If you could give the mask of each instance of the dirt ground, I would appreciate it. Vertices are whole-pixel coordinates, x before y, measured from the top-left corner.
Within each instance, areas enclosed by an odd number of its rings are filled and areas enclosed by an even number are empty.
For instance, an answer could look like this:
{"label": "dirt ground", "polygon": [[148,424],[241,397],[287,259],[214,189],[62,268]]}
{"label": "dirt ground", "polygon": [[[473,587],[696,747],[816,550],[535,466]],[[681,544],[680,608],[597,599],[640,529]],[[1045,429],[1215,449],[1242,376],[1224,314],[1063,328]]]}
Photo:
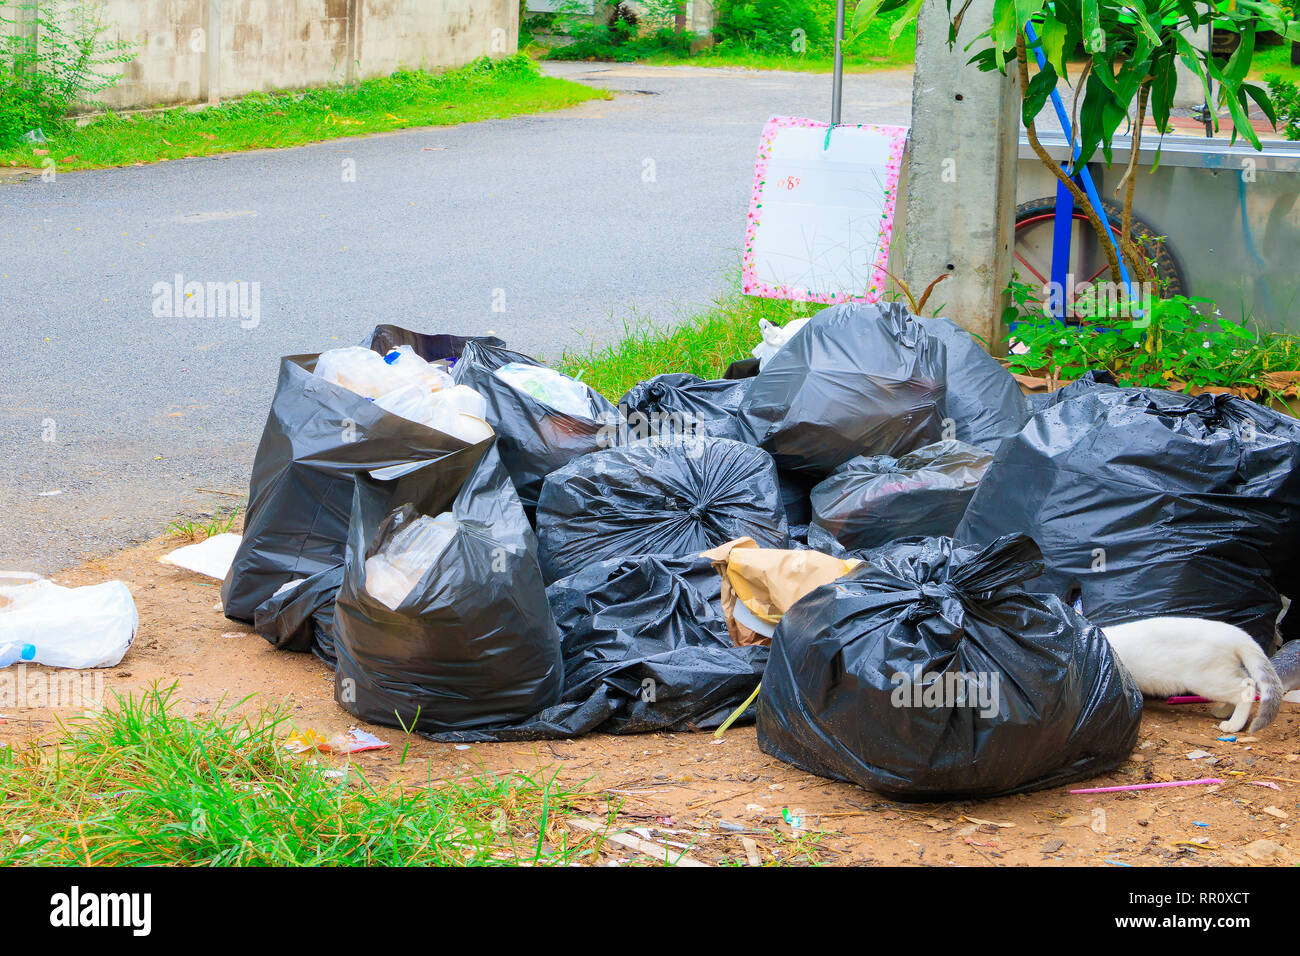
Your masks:
{"label": "dirt ground", "polygon": [[[577,740],[518,744],[453,745],[412,738],[403,764],[404,733],[391,727],[364,727],[395,746],[325,761],[353,761],[373,781],[416,784],[484,770],[497,773],[543,771],[585,794],[579,804],[597,817],[610,799],[621,803],[617,825],[703,863],[788,863],[1006,866],[1011,865],[1274,865],[1300,862],[1300,844],[1292,836],[1300,811],[1300,704],[1286,703],[1277,722],[1257,735],[1224,742],[1206,707],[1147,702],[1139,746],[1119,770],[1076,787],[1219,777],[1225,783],[1117,794],[1072,795],[1062,788],[991,800],[930,804],[901,804],[863,789],[810,775],[762,754],[752,726],[731,729],[720,742],[710,734],[594,735]],[[157,561],[180,542],[159,539],[55,576],[59,584],[80,585],[121,578],[132,590],[142,620],[136,641],[120,665],[104,672],[106,692],[124,693],[177,682],[181,712],[198,715],[255,694],[254,702],[287,704],[295,725],[331,735],[359,725],[332,701],[333,674],[311,655],[278,652],[249,628],[223,618],[218,583]],[[51,734],[56,713],[48,709],[16,707],[0,706],[0,746]],[[637,848],[609,843],[602,863],[647,862]]]}

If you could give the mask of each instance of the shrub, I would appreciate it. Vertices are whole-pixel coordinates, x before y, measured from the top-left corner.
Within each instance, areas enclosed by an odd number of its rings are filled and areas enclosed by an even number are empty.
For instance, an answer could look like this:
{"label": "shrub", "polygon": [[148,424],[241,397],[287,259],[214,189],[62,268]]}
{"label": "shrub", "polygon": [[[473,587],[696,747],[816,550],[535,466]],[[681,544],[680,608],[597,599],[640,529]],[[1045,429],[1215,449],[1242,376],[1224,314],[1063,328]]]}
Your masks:
{"label": "shrub", "polygon": [[120,79],[120,75],[105,74],[102,68],[127,62],[134,56],[132,42],[104,39],[107,28],[101,18],[98,3],[86,0],[56,6],[31,1],[14,4],[0,0],[0,24],[5,25],[0,40],[0,148],[16,145],[29,130],[40,129],[49,134],[64,126],[71,111]]}

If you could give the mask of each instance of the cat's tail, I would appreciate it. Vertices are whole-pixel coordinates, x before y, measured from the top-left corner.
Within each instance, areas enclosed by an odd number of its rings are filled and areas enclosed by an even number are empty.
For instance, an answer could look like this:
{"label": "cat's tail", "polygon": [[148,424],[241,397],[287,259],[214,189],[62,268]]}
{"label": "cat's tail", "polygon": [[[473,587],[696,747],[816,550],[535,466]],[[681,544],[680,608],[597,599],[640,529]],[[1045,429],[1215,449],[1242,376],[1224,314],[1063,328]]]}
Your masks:
{"label": "cat's tail", "polygon": [[1273,665],[1258,645],[1252,641],[1247,644],[1243,643],[1239,651],[1242,666],[1254,682],[1259,695],[1259,705],[1254,719],[1248,728],[1252,732],[1265,728],[1275,719],[1280,709],[1285,692],[1280,678]]}
{"label": "cat's tail", "polygon": [[1281,649],[1270,660],[1282,683],[1284,692],[1300,689],[1300,640],[1293,640],[1283,645]]}

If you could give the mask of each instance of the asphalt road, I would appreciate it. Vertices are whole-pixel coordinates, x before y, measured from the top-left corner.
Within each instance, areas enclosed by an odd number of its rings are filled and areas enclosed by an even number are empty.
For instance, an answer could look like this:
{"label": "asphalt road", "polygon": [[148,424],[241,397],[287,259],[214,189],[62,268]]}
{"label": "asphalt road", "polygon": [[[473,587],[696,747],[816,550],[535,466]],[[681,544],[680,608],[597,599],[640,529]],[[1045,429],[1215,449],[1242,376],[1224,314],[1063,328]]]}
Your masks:
{"label": "asphalt road", "polygon": [[[354,343],[377,322],[469,335],[494,331],[519,350],[542,357],[616,337],[634,316],[667,324],[709,300],[737,269],[758,134],[771,113],[823,117],[829,112],[829,76],[562,63],[551,72],[619,92],[617,98],[555,113],[326,143],[300,148],[60,176],[0,186],[0,568],[51,572],[157,534],[172,520],[236,501],[220,491],[244,492],[282,356]],[[257,324],[227,317],[159,317],[157,283],[171,284],[179,274],[185,281],[258,283],[260,309]],[[845,121],[907,124],[910,112],[911,74],[899,71],[846,78]]]}

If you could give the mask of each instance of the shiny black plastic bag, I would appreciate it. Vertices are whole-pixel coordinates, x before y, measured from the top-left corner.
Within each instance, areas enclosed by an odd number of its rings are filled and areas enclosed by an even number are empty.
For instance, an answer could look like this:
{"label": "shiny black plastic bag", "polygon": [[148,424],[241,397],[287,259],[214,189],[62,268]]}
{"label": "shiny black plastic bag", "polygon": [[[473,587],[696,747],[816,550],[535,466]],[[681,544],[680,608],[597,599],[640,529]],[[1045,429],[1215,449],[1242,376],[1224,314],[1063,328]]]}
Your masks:
{"label": "shiny black plastic bag", "polygon": [[[563,685],[560,640],[547,600],[536,558],[534,536],[495,449],[489,446],[478,463],[433,463],[395,482],[378,482],[362,474],[356,478],[343,581],[335,606],[336,702],[360,719],[430,734],[491,728],[517,723],[558,702]],[[384,544],[383,532],[401,515],[437,515],[449,510],[457,521],[457,532],[410,594],[392,610],[368,592],[366,563]]]}
{"label": "shiny black plastic bag", "polygon": [[639,438],[686,436],[708,436],[741,439],[735,414],[752,381],[706,380],[690,374],[672,373],[656,376],[635,386],[624,395],[618,404],[620,414],[624,416],[629,435]]}
{"label": "shiny black plastic bag", "polygon": [[866,553],[866,564],[796,602],[776,629],[759,700],[757,741],[763,751],[815,774],[850,781],[902,800],[944,800],[991,796],[1065,784],[1101,774],[1123,763],[1137,741],[1143,696],[1100,630],[1053,596],[1029,593],[1023,583],[1041,570],[1038,549],[1028,537],[1004,537],[980,551],[955,547],[950,538],[934,538]]}
{"label": "shiny black plastic bag", "polygon": [[[715,728],[750,695],[761,679],[770,650],[765,646],[735,647],[729,637],[720,600],[720,578],[708,560],[695,556],[646,555],[598,562],[549,586],[547,594],[562,636],[565,683],[563,702],[515,726],[484,731],[438,735],[438,739],[465,741],[529,740],[574,737],[593,732],[624,734],[657,731],[689,731]],[[754,707],[749,707],[739,722],[753,721]]]}
{"label": "shiny black plastic bag", "polygon": [[333,624],[335,601],[343,579],[343,565],[339,564],[302,581],[289,590],[277,593],[257,607],[254,614],[254,630],[279,649],[304,652],[310,651],[333,668],[335,664]]}
{"label": "shiny black plastic bag", "polygon": [[650,441],[604,450],[580,458],[547,476],[537,513],[540,562],[547,582],[553,581],[600,560],[645,554],[692,555],[745,535],[754,538],[760,546],[784,548],[790,544],[775,466],[766,451],[720,437],[682,441]]}
{"label": "shiny black plastic bag", "polygon": [[1002,441],[1018,433],[1030,416],[1030,405],[1011,373],[989,354],[971,334],[949,319],[919,317],[914,320],[943,343],[946,351],[946,414],[954,426],[947,436],[996,452]]}
{"label": "shiny black plastic bag", "polygon": [[828,551],[831,539],[847,549],[873,548],[906,536],[953,535],[992,458],[992,453],[961,441],[953,440],[933,443],[897,458],[889,456],[858,457],[842,465],[811,491],[813,515],[808,535],[809,548]]}
{"label": "shiny black plastic bag", "polygon": [[1235,396],[1184,394],[1080,382],[1034,417],[1020,434],[1003,444],[971,502],[955,537],[976,546],[1017,530],[1030,535],[1042,548],[1047,570],[1032,586],[1080,603],[1081,611],[1099,627],[1157,616],[1186,616],[1225,621],[1248,631],[1267,651],[1272,649],[1280,598],[1294,582],[1273,579],[1293,558],[1300,533],[1300,421]]}
{"label": "shiny black plastic bag", "polygon": [[617,411],[608,401],[590,389],[591,413],[585,417],[576,417],[548,406],[497,377],[495,370],[509,363],[542,366],[539,362],[525,355],[498,348],[481,348],[469,347],[454,367],[453,376],[456,382],[474,388],[487,400],[487,422],[497,434],[500,456],[516,487],[520,499],[530,516],[535,508],[546,476],[575,458],[618,443],[619,423]]}
{"label": "shiny black plastic bag", "polygon": [[[387,412],[365,398],[313,375],[317,355],[283,357],[274,398],[253,465],[243,539],[222,588],[223,612],[232,619],[253,623],[256,609],[286,583],[318,574],[342,564],[352,493],[352,478],[355,473],[463,455],[471,448],[465,442]],[[383,353],[400,344],[411,344],[425,360],[452,359],[472,340],[456,336],[415,334],[392,326],[379,326],[363,344]],[[482,452],[471,452],[473,461]]]}
{"label": "shiny black plastic bag", "polygon": [[738,421],[743,439],[770,451],[781,470],[797,471],[820,478],[847,460],[862,455],[885,454],[898,455],[941,439],[945,412],[945,348],[941,341],[916,323],[903,305],[847,303],[822,310],[767,362],[742,401]]}

